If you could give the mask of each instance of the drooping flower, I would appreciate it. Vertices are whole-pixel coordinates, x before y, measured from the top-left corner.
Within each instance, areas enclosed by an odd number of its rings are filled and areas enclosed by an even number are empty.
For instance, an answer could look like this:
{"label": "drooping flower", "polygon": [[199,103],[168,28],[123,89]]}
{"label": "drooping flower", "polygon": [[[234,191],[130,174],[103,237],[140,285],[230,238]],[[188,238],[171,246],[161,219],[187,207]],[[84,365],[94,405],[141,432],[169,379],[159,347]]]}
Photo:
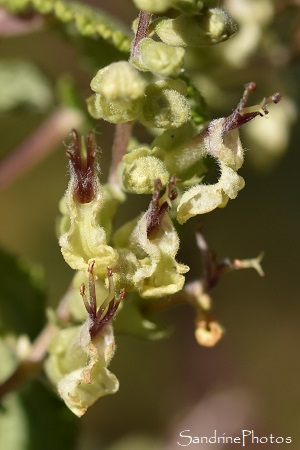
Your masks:
{"label": "drooping flower", "polygon": [[120,301],[125,297],[125,291],[120,292],[119,298],[115,298],[112,271],[108,270],[108,279],[109,287],[107,297],[97,306],[95,279],[93,272],[94,262],[88,266],[88,277],[89,299],[85,293],[85,283],[81,287],[81,293],[88,315],[87,319],[82,326],[72,326],[68,328],[61,329],[52,341],[48,349],[49,355],[45,363],[45,367],[48,377],[57,388],[59,394],[73,413],[81,417],[93,403],[103,396],[115,393],[118,389],[119,383],[115,375],[108,370],[108,366],[115,352],[115,343],[111,321],[118,308]]}
{"label": "drooping flower", "polygon": [[178,194],[174,189],[175,179],[171,179],[164,195],[160,198],[161,182],[157,180],[152,200],[147,211],[138,219],[126,224],[117,231],[114,237],[115,244],[119,252],[119,259],[116,268],[116,276],[120,277],[119,284],[124,286],[130,290],[135,289],[142,298],[157,298],[173,294],[182,289],[185,281],[183,274],[189,270],[188,266],[178,263],[175,258],[179,248],[179,238],[167,210]]}
{"label": "drooping flower", "polygon": [[101,218],[101,209],[103,205],[103,195],[102,188],[97,177],[95,166],[95,152],[92,132],[89,134],[87,149],[83,142],[80,148],[79,139],[77,133],[73,131],[74,146],[73,150],[68,150],[67,154],[70,159],[70,172],[71,176],[68,188],[62,201],[60,206],[63,216],[60,222],[59,231],[60,235],[59,242],[63,256],[68,264],[74,269],[86,272],[87,268],[91,261],[95,261],[94,266],[94,273],[101,278],[105,278],[107,271],[107,267],[113,267],[117,259],[117,254],[115,250],[106,243],[106,233],[104,229],[100,224]]}
{"label": "drooping flower", "polygon": [[[229,199],[234,199],[245,184],[243,178],[237,174],[238,169],[243,165],[243,149],[239,135],[238,128],[258,116],[263,116],[268,113],[267,105],[272,102],[277,103],[281,98],[279,94],[276,94],[263,100],[260,104],[250,107],[245,106],[248,99],[249,95],[256,87],[255,83],[249,83],[245,88],[244,94],[236,109],[229,117],[213,120],[201,133],[186,144],[186,143],[168,154],[167,158],[172,161],[172,170],[175,165],[184,167],[195,164],[196,161],[208,155],[212,156],[218,163],[220,171],[220,176],[217,183],[209,185],[203,184],[198,184],[192,187],[182,195],[177,208],[177,219],[181,224],[186,222],[189,218],[199,214],[207,213],[218,207],[224,207],[227,203]],[[168,169],[168,161],[165,159],[166,165]]]}

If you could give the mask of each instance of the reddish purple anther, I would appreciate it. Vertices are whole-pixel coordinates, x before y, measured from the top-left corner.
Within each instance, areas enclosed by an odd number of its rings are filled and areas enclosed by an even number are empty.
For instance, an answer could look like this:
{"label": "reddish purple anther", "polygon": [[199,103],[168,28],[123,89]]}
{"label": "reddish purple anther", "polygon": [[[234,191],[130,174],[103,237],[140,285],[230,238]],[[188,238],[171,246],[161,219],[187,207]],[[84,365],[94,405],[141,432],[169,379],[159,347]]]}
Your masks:
{"label": "reddish purple anther", "polygon": [[251,82],[247,84],[246,83],[244,93],[237,107],[233,113],[225,119],[223,126],[223,133],[226,133],[245,124],[253,119],[257,116],[262,116],[268,114],[267,106],[272,102],[275,104],[279,102],[281,98],[281,94],[276,93],[269,97],[265,98],[260,106],[260,110],[252,111],[247,111],[246,104],[248,100],[250,93],[256,89],[256,82]]}
{"label": "reddish purple anther", "polygon": [[[148,237],[160,228],[164,215],[167,210],[170,206],[167,200],[160,204],[160,193],[162,186],[161,180],[157,179],[155,183],[155,188],[147,215],[147,235]],[[174,188],[176,183],[177,179],[175,175],[173,175],[170,180],[166,188],[167,198],[172,201],[175,200],[178,194],[177,190]]]}
{"label": "reddish purple anther", "polygon": [[[113,296],[113,297],[109,302],[108,300],[104,301],[98,309],[97,308],[96,294],[95,283],[95,278],[93,274],[94,261],[88,265],[89,280],[88,278],[89,300],[85,293],[85,284],[83,283],[80,289],[80,293],[83,299],[84,304],[89,316],[90,322],[89,332],[91,339],[95,338],[101,331],[104,327],[113,317],[117,310],[120,303],[125,297],[125,289],[122,289],[118,297]],[[113,275],[112,268],[107,268],[108,273],[109,285],[111,288],[111,283],[110,281]]]}
{"label": "reddish purple anther", "polygon": [[73,146],[72,150],[67,150],[65,155],[70,159],[71,177],[73,184],[72,186],[74,199],[78,202],[82,204],[91,202],[94,199],[97,187],[97,178],[95,172],[95,159],[96,153],[94,149],[94,136],[93,132],[90,132],[87,139],[86,155],[84,155],[81,148],[77,131],[73,129],[71,133],[73,138]]}

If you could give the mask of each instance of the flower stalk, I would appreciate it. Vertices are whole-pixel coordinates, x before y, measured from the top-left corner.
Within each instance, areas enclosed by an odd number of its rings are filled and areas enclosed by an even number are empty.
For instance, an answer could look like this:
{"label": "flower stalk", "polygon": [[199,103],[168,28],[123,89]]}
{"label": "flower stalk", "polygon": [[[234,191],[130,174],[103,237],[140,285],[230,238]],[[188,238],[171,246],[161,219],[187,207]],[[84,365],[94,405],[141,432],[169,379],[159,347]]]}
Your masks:
{"label": "flower stalk", "polygon": [[146,38],[148,34],[149,27],[152,15],[151,13],[143,11],[139,12],[137,29],[132,43],[131,50],[131,58],[134,58],[139,59],[140,54],[139,45],[142,39]]}

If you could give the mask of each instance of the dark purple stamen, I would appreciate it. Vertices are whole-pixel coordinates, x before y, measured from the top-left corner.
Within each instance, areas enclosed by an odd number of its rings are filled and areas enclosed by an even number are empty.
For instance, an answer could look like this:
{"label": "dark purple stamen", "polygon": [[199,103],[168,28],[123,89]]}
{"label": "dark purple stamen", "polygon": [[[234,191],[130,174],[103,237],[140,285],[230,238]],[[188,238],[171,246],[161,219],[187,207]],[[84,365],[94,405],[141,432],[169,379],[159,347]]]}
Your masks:
{"label": "dark purple stamen", "polygon": [[[158,231],[161,225],[165,213],[169,207],[169,203],[165,200],[160,206],[160,192],[162,188],[162,184],[160,179],[155,180],[155,188],[147,215],[147,237],[151,236],[154,232]],[[170,180],[167,186],[167,193],[168,199],[172,201],[175,200],[178,195],[178,191],[174,188],[176,183],[177,179],[175,175],[173,175]]]}
{"label": "dark purple stamen", "polygon": [[[95,278],[93,274],[94,261],[88,266],[89,278],[88,282],[89,290],[89,298],[88,300],[85,294],[85,284],[81,284],[80,292],[83,299],[84,304],[89,316],[90,320],[90,324],[89,331],[91,339],[95,338],[103,329],[109,322],[113,317],[117,310],[120,303],[125,297],[125,289],[121,290],[119,295],[116,299],[115,295],[110,302],[104,306],[101,305],[97,311],[96,295],[95,284]],[[108,267],[108,278],[112,277],[112,270]]]}
{"label": "dark purple stamen", "polygon": [[275,104],[279,102],[281,98],[281,94],[277,93],[264,99],[261,108],[264,114],[260,111],[247,112],[245,109],[250,93],[256,89],[256,83],[252,82],[246,84],[243,96],[234,112],[229,116],[225,120],[223,127],[223,133],[228,133],[228,132],[241,126],[252,120],[258,116],[262,116],[268,114],[267,106],[272,102]]}
{"label": "dark purple stamen", "polygon": [[94,136],[93,132],[90,132],[87,139],[87,144],[86,155],[83,155],[81,149],[77,131],[73,129],[71,133],[73,140],[73,150],[67,150],[65,155],[70,159],[71,173],[71,178],[73,182],[73,196],[76,201],[82,204],[91,202],[95,198],[97,180],[95,173],[95,159],[96,153],[94,149]]}

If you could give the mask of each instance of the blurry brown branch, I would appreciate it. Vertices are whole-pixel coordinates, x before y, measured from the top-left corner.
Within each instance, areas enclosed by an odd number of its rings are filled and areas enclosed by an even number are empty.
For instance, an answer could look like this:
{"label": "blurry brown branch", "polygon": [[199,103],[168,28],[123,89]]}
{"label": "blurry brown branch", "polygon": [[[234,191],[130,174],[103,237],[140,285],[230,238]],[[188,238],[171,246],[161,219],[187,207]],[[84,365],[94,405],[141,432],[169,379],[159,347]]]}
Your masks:
{"label": "blurry brown branch", "polygon": [[16,16],[11,14],[3,8],[0,7],[0,36],[15,36],[21,34],[29,33],[40,29],[44,25],[44,20],[42,16],[38,14],[33,13]]}
{"label": "blurry brown branch", "polygon": [[[45,326],[32,344],[29,355],[22,359],[20,361],[14,372],[0,385],[0,401],[8,393],[20,387],[29,379],[37,377],[40,373],[42,369],[44,360],[46,356],[48,347],[52,339],[60,329],[56,324],[48,323]],[[67,299],[69,291],[73,287],[70,287],[65,296],[61,300],[56,310],[56,318],[59,322],[68,323],[70,316],[69,308]]]}
{"label": "blurry brown branch", "polygon": [[54,111],[50,117],[22,143],[0,163],[0,190],[6,188],[11,184],[19,177],[39,162],[55,149],[58,144],[62,141],[73,127],[80,125],[82,118],[81,114],[77,111],[73,109],[65,109],[59,108]]}

